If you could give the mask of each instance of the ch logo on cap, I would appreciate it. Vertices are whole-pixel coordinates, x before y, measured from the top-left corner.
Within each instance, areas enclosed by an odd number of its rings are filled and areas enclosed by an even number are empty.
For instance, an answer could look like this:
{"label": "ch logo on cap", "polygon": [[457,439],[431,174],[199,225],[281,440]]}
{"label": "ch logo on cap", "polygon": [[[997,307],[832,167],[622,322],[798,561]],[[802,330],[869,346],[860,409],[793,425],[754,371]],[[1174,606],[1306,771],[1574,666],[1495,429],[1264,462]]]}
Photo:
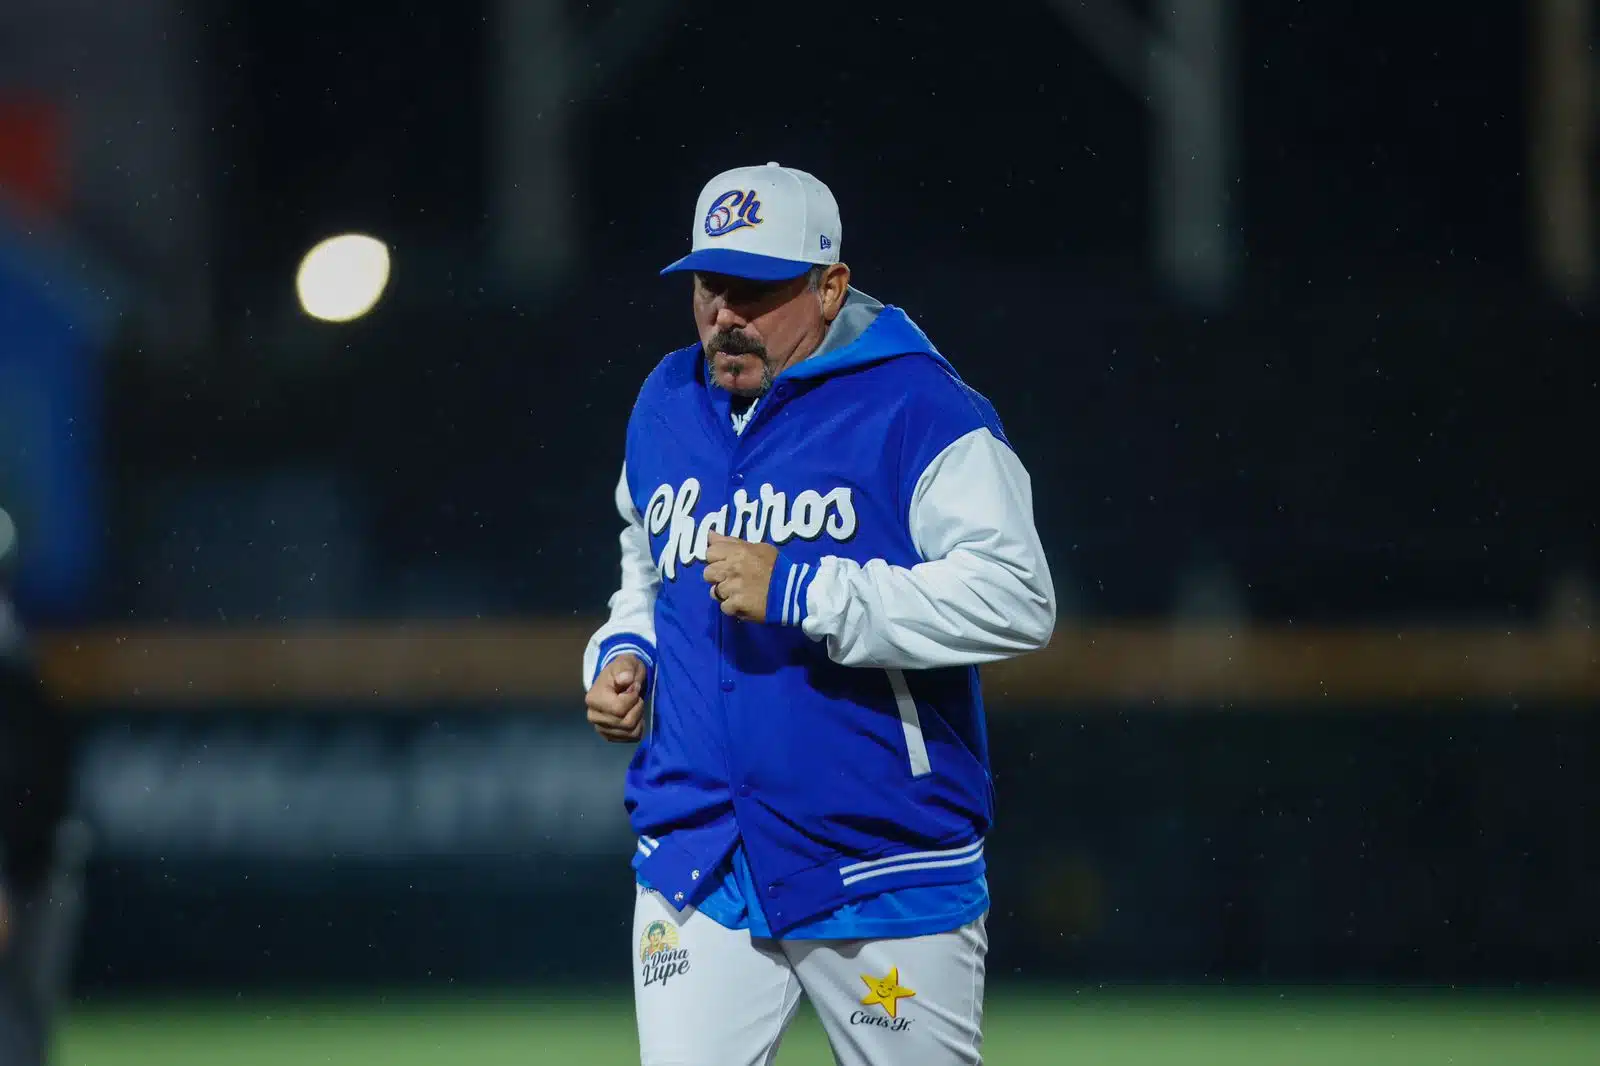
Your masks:
{"label": "ch logo on cap", "polygon": [[747,190],[731,190],[720,195],[713,202],[704,222],[705,233],[710,237],[719,237],[742,228],[760,225],[763,220],[759,215],[762,205],[756,197],[755,189]]}

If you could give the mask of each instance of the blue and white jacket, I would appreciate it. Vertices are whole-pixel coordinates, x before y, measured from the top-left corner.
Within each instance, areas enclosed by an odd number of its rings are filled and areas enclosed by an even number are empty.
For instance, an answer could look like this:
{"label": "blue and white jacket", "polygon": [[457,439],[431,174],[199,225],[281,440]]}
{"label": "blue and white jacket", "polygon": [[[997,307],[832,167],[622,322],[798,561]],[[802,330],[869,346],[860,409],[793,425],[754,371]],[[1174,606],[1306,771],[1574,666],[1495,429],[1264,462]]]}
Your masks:
{"label": "blue and white jacket", "polygon": [[[784,371],[752,409],[736,419],[727,393],[707,383],[705,354],[699,344],[668,354],[644,383],[631,415],[615,505],[623,519],[621,583],[583,658],[585,686],[616,656],[633,653],[648,667],[649,725],[627,773],[625,804],[639,841],[636,876],[681,909],[695,905],[726,925],[739,920],[772,937],[840,935],[839,915],[856,932],[913,911],[931,896],[987,907],[982,853],[994,806],[978,665],[1042,648],[1054,630],[1056,594],[1033,521],[1030,481],[988,400],[969,387],[905,313],[853,290],[817,353]],[[723,616],[701,575],[710,530],[778,546],[765,624]]]}

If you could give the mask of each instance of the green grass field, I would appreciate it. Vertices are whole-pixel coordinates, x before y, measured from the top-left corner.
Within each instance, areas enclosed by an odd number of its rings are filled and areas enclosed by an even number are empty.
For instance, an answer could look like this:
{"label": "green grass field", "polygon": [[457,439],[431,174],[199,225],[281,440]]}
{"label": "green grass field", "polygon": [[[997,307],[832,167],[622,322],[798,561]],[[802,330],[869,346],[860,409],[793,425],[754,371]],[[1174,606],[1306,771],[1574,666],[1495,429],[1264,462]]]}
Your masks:
{"label": "green grass field", "polygon": [[[1058,993],[992,991],[986,1022],[985,1062],[997,1066],[1560,1066],[1600,1065],[1600,997],[1470,993],[1288,990],[1222,991],[1062,988]],[[541,1066],[622,1066],[639,1061],[626,988],[612,1002],[597,994],[562,999],[535,993],[437,999],[353,997],[302,1002],[234,1000],[79,1005],[71,1015],[58,1050],[58,1066]],[[814,1017],[802,1012],[779,1054],[780,1066],[825,1066],[833,1061]]]}

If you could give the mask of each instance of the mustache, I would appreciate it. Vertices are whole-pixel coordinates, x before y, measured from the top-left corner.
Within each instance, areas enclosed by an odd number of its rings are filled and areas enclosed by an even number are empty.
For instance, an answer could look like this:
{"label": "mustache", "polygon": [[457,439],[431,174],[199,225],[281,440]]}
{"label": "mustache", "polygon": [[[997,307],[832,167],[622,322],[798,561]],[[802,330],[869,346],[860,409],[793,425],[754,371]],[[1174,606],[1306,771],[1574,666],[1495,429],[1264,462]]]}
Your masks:
{"label": "mustache", "polygon": [[710,352],[732,355],[755,355],[765,359],[768,354],[765,345],[737,330],[727,330],[716,333],[705,346]]}

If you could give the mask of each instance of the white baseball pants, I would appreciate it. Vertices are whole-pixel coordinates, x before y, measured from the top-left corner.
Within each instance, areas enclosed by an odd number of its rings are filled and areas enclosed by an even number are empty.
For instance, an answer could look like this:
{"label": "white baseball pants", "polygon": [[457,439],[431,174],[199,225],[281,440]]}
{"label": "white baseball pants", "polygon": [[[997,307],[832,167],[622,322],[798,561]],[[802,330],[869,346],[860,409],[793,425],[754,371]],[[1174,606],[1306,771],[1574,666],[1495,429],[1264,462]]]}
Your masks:
{"label": "white baseball pants", "polygon": [[638,889],[633,927],[633,955],[636,1014],[643,1066],[771,1066],[803,993],[817,1010],[839,1066],[979,1066],[987,938],[983,918],[953,932],[921,937],[867,941],[765,940],[725,928],[691,909],[676,910],[659,893]]}

